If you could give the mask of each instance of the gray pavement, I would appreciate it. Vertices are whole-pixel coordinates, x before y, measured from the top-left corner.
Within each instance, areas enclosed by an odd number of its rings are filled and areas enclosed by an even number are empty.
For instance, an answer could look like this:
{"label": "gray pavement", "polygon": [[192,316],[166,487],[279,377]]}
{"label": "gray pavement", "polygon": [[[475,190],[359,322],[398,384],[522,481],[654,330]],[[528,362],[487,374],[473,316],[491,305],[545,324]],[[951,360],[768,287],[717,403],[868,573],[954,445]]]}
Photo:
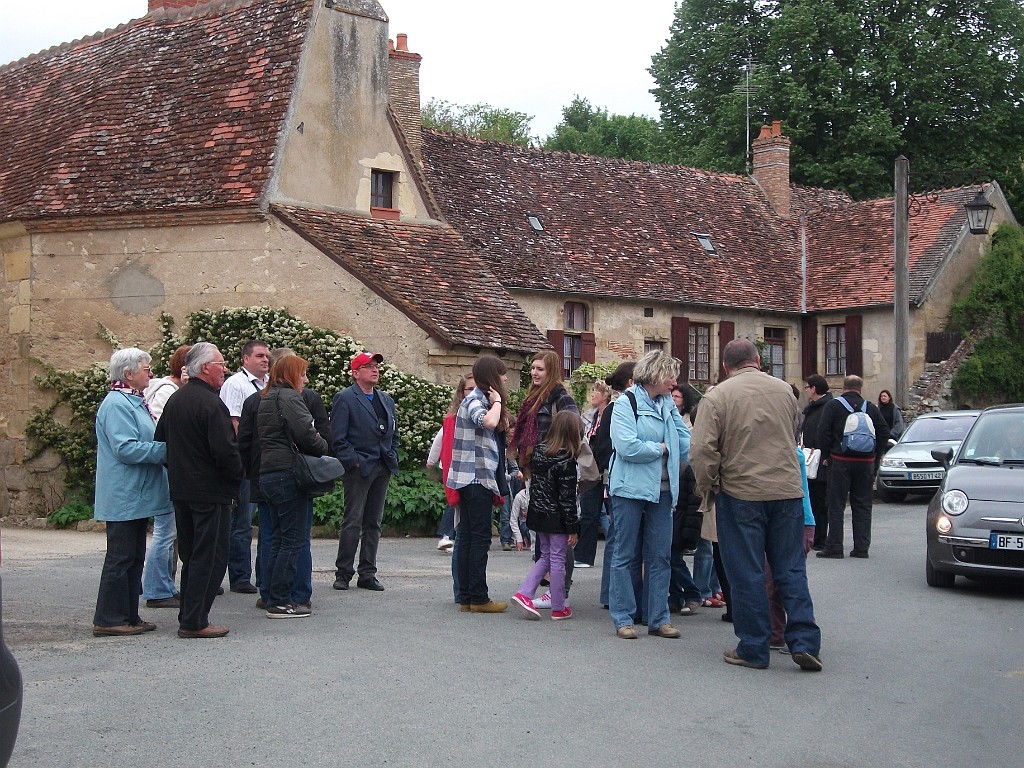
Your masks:
{"label": "gray pavement", "polygon": [[[459,614],[452,600],[448,557],[428,539],[385,539],[378,554],[384,593],[331,590],[336,542],[314,541],[314,616],[302,620],[268,621],[251,596],[228,593],[215,602],[212,618],[232,631],[221,640],[179,640],[174,610],[143,610],[158,631],[133,638],[92,638],[90,627],[104,545],[103,534],[3,529],[4,632],[26,678],[22,727],[11,765],[17,768],[64,766],[540,766],[683,765],[702,766],[1019,766],[1024,712],[1024,588],[997,589],[959,580],[955,591],[932,590],[924,584],[924,504],[877,505],[871,560],[809,560],[810,584],[823,637],[824,673],[802,673],[789,658],[774,653],[770,670],[731,668],[720,657],[735,637],[714,608],[674,621],[683,639],[617,640],[608,613],[597,606],[600,568],[578,571],[571,596],[575,617],[567,622],[526,622],[511,612],[501,615]],[[529,567],[529,556],[494,547],[488,575],[493,598],[508,599]]]}

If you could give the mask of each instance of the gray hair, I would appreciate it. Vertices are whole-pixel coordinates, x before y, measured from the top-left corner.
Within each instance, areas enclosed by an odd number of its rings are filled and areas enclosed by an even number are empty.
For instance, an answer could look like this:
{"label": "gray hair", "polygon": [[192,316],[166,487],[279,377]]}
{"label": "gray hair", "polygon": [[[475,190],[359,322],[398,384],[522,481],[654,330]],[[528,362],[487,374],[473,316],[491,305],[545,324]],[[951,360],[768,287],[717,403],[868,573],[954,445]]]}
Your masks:
{"label": "gray hair", "polygon": [[745,338],[741,338],[732,340],[725,345],[722,355],[724,365],[729,371],[734,370],[748,363],[756,363],[759,357],[758,347],[749,339]]}
{"label": "gray hair", "polygon": [[198,377],[202,372],[202,366],[212,361],[219,350],[215,345],[209,342],[198,342],[191,348],[186,357],[185,364],[186,372],[189,377]]}
{"label": "gray hair", "polygon": [[281,347],[270,350],[270,361],[272,365],[282,358],[295,354],[294,350],[289,347]]}
{"label": "gray hair", "polygon": [[670,378],[677,379],[680,371],[680,362],[662,350],[652,350],[643,356],[637,363],[632,376],[635,384],[644,385],[652,385],[659,384]]}
{"label": "gray hair", "polygon": [[150,355],[139,348],[131,347],[116,350],[110,358],[109,369],[109,377],[111,382],[125,382],[124,376],[125,372],[137,373],[143,365],[148,365],[152,359]]}

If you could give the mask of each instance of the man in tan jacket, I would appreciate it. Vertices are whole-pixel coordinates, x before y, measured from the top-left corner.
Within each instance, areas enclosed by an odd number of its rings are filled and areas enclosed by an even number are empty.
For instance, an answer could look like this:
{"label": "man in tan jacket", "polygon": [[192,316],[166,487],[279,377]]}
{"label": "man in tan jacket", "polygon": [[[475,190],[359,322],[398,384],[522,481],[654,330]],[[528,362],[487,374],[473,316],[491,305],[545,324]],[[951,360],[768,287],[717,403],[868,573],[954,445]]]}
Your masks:
{"label": "man in tan jacket", "polygon": [[820,671],[820,631],[814,620],[802,546],[804,522],[802,503],[803,492],[797,448],[793,438],[798,412],[790,384],[761,372],[757,347],[746,338],[730,341],[723,350],[723,362],[728,378],[702,400],[691,440],[690,456],[698,496],[715,493],[719,544],[731,587],[733,626],[740,643],[724,652],[726,663],[763,670],[770,662],[770,622],[764,570],[766,556],[787,613],[785,637],[794,661],[805,671]]}

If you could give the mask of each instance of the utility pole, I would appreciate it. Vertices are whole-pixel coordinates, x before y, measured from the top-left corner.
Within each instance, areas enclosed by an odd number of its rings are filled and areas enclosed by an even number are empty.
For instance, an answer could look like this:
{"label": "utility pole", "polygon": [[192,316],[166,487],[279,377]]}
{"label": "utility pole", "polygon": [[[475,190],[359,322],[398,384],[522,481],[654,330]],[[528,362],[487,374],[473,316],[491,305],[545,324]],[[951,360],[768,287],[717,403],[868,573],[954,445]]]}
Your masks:
{"label": "utility pole", "polygon": [[894,201],[894,328],[895,332],[894,347],[894,380],[893,393],[900,409],[907,409],[909,390],[909,232],[909,160],[901,155],[895,160],[894,179],[895,196]]}

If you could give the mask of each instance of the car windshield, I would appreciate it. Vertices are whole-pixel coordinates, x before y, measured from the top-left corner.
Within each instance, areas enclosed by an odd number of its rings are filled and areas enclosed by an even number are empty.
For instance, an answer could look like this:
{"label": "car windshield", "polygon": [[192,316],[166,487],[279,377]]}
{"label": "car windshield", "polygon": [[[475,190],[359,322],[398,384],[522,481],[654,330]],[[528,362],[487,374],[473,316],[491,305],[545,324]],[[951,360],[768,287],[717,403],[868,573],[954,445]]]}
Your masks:
{"label": "car windshield", "polygon": [[995,411],[987,414],[979,421],[976,427],[971,433],[961,452],[961,460],[977,461],[983,459],[998,459],[1002,461],[1015,461],[1024,460],[1024,415],[1019,411]]}
{"label": "car windshield", "polygon": [[962,441],[978,416],[972,415],[958,415],[956,416],[941,416],[915,419],[907,429],[900,443],[919,442]]}

